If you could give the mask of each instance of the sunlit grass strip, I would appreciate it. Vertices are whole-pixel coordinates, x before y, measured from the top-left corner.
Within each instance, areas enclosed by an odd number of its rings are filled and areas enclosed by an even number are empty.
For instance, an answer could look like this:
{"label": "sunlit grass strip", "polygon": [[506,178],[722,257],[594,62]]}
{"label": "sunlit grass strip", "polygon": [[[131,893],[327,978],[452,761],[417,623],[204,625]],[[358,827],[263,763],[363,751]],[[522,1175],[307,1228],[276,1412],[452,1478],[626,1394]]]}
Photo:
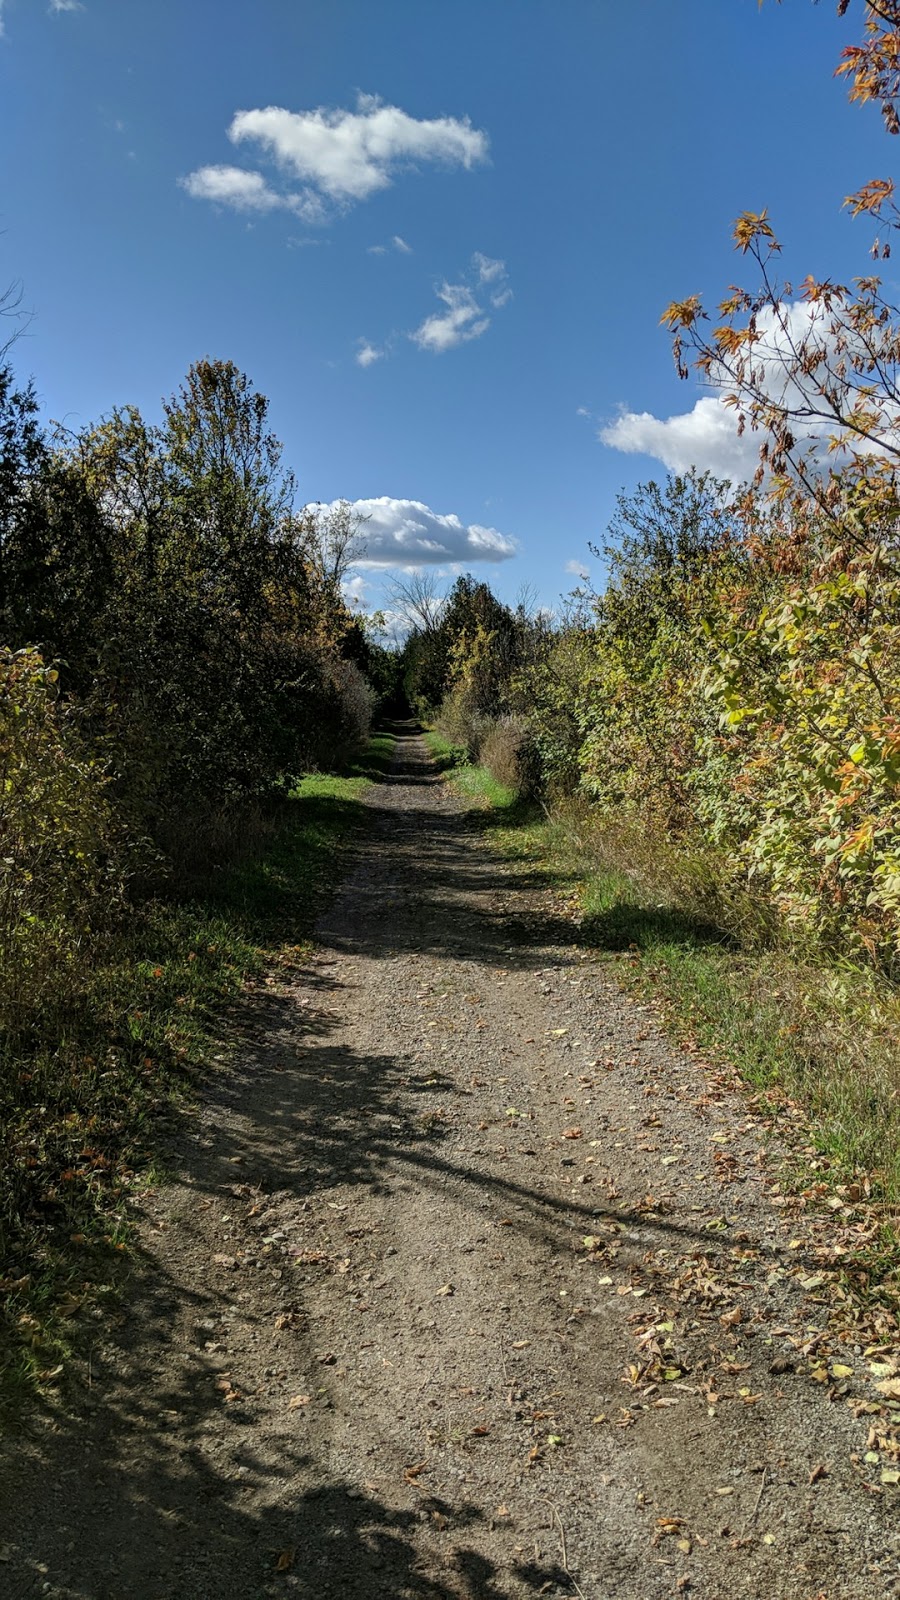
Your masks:
{"label": "sunlit grass strip", "polygon": [[505,811],[516,805],[517,797],[513,790],[501,784],[483,767],[469,762],[465,751],[449,742],[438,733],[431,731],[425,734],[426,743],[437,764],[460,792],[498,811]]}

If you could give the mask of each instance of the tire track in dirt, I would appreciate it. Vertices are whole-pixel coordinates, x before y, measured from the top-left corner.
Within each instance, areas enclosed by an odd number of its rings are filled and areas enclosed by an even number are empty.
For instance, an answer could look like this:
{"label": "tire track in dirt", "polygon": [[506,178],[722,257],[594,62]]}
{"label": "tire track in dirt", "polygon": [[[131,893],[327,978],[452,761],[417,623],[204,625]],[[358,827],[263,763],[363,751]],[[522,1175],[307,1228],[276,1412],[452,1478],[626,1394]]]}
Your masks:
{"label": "tire track in dirt", "polygon": [[778,1600],[871,1600],[900,1593],[897,1540],[884,1496],[870,1494],[850,1460],[866,1431],[849,1407],[787,1368],[785,1335],[819,1315],[794,1272],[798,1259],[766,1192],[757,1130],[735,1089],[663,1040],[648,1012],[618,993],[526,868],[497,860],[461,800],[439,781],[419,739],[406,737],[393,776],[372,792],[373,829],[318,935],[317,956],[295,982],[247,1019],[245,1043],[177,1154],[178,1180],[143,1201],[142,1253],[118,1329],[101,1320],[80,1394],[70,1408],[35,1417],[18,1456],[0,1467],[0,1573],[11,1595],[44,1593],[61,1600],[215,1600],[286,1594],[305,1600],[522,1600],[540,1594],[582,1594],[586,1600],[658,1600],[674,1594]]}

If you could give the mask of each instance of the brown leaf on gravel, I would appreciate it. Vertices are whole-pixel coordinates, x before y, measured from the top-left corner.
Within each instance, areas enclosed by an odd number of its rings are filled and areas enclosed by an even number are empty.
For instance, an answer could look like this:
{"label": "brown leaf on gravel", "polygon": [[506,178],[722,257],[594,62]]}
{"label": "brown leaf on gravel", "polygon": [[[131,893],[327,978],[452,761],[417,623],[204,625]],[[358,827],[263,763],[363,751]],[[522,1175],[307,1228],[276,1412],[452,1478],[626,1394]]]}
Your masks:
{"label": "brown leaf on gravel", "polygon": [[306,1406],[310,1403],[311,1397],[309,1394],[299,1394],[292,1397],[288,1403],[288,1409],[293,1410]]}
{"label": "brown leaf on gravel", "polygon": [[217,1253],[212,1257],[215,1264],[227,1270],[234,1270],[237,1266],[237,1262],[235,1257],[224,1253]]}
{"label": "brown leaf on gravel", "polygon": [[447,1297],[451,1296],[455,1293],[455,1289],[453,1285],[448,1282],[436,1291],[436,1297]]}
{"label": "brown leaf on gravel", "polygon": [[808,1482],[810,1486],[828,1475],[828,1465],[824,1462],[819,1462],[813,1466],[809,1474]]}
{"label": "brown leaf on gravel", "polygon": [[290,1547],[280,1552],[277,1558],[275,1566],[275,1570],[279,1572],[288,1572],[293,1566],[296,1552],[294,1547]]}
{"label": "brown leaf on gravel", "polygon": [[473,1436],[482,1437],[489,1435],[490,1431],[490,1425],[475,1425],[471,1431]]}
{"label": "brown leaf on gravel", "polygon": [[900,1400],[900,1379],[891,1379],[878,1382],[874,1386],[876,1390],[886,1398]]}
{"label": "brown leaf on gravel", "polygon": [[424,1460],[404,1469],[404,1479],[409,1483],[414,1483],[421,1473],[427,1470],[427,1461]]}
{"label": "brown leaf on gravel", "polygon": [[562,1138],[571,1140],[580,1139],[582,1136],[582,1131],[581,1127],[571,1127],[573,1128],[564,1129],[562,1133]]}

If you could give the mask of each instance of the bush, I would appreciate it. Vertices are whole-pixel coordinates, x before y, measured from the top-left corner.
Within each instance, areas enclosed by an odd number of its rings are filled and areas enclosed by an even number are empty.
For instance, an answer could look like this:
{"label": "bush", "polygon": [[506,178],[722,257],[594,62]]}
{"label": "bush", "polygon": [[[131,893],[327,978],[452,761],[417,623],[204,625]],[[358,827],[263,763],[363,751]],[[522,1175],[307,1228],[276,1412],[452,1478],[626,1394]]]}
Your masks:
{"label": "bush", "polygon": [[505,714],[491,722],[480,743],[480,762],[502,786],[510,790],[519,798],[531,797],[539,791],[541,776],[540,757],[528,723],[524,718]]}
{"label": "bush", "polygon": [[125,853],[121,830],[109,800],[107,776],[97,759],[86,754],[71,717],[58,703],[57,672],[47,667],[36,651],[0,649],[0,998],[0,1021],[8,1033],[22,1033],[39,1013],[60,1007],[80,985],[94,934],[111,923],[123,902]]}

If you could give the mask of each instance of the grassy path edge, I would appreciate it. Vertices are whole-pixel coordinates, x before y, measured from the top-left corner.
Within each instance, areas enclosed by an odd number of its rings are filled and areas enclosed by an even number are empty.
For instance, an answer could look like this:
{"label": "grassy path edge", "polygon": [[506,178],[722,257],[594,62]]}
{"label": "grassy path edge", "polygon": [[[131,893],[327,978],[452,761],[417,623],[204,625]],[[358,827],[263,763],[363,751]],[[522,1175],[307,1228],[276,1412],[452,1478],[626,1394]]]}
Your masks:
{"label": "grassy path edge", "polygon": [[367,825],[366,792],[392,764],[394,737],[381,731],[346,773],[307,775],[297,782],[241,859],[206,874],[202,880],[140,908],[101,966],[85,974],[84,996],[61,1037],[41,1039],[0,1061],[6,1093],[0,1108],[0,1156],[6,1173],[0,1233],[0,1408],[4,1411],[61,1380],[84,1313],[115,1291],[130,1245],[129,1203],[134,1194],[164,1175],[164,1150],[210,1072],[228,1070],[230,1015],[241,1011],[253,989],[271,985],[308,956],[314,923],[345,870],[347,849]]}
{"label": "grassy path edge", "polygon": [[518,798],[434,732],[425,737],[447,779],[475,802],[478,818],[495,849],[541,876],[573,923],[573,937],[606,966],[619,987],[654,1003],[667,1034],[684,1048],[736,1074],[761,1131],[775,1134],[790,1156],[780,1172],[775,1200],[793,1211],[826,1210],[833,1220],[836,1251],[847,1259],[838,1287],[878,1339],[900,1328],[900,1001],[896,988],[863,969],[814,963],[787,949],[743,949],[628,870],[628,861],[602,837],[587,809],[572,803],[549,812]]}

